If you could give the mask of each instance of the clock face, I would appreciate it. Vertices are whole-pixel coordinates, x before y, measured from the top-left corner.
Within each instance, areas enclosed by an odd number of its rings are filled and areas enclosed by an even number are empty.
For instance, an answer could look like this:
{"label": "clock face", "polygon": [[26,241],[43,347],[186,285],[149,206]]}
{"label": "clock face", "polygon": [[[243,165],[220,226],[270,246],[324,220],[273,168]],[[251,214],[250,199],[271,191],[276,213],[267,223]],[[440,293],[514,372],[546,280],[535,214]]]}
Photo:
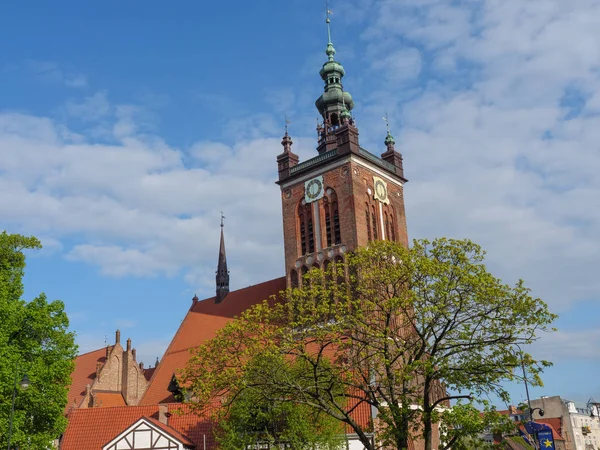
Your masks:
{"label": "clock face", "polygon": [[378,179],[375,183],[375,191],[378,198],[379,199],[384,203],[387,199],[387,191],[386,187],[382,181]]}
{"label": "clock face", "polygon": [[323,196],[324,192],[323,183],[322,177],[318,177],[305,182],[305,198],[306,202],[310,202],[315,201],[319,199]]}

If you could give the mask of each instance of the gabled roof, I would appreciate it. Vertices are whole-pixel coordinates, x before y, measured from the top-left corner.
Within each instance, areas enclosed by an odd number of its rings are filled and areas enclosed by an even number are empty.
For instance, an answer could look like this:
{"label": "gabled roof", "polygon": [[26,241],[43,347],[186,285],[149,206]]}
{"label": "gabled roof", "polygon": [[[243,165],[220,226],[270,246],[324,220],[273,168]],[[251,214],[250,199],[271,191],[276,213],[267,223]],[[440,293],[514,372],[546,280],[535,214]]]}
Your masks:
{"label": "gabled roof", "polygon": [[100,408],[73,409],[68,416],[69,422],[60,444],[60,450],[101,450],[103,446],[137,420],[144,416],[158,418],[158,405],[149,406],[127,406]]}
{"label": "gabled roof", "polygon": [[77,356],[75,363],[75,368],[71,375],[72,382],[69,390],[66,410],[72,407],[74,402],[78,407],[85,395],[87,384],[93,385],[92,384],[96,377],[96,367],[98,362],[104,364],[106,360],[106,347]]}
{"label": "gabled roof", "polygon": [[215,444],[213,432],[214,423],[209,418],[214,410],[208,409],[205,416],[199,416],[193,413],[186,405],[178,404],[160,405],[164,408],[167,423],[159,422],[159,415],[159,405],[75,409],[69,415],[69,422],[60,444],[60,450],[101,450],[104,446],[112,441],[141,419],[144,418],[186,446],[194,445],[198,449],[204,448],[206,442],[206,448],[215,448]]}
{"label": "gabled roof", "polygon": [[194,303],[188,312],[159,364],[156,368],[149,386],[141,400],[140,404],[145,405],[173,402],[174,398],[167,388],[177,370],[184,368],[190,357],[190,350],[212,338],[219,329],[251,306],[258,304],[285,289],[286,285],[285,276],[245,288],[231,292],[227,296],[221,303],[215,303],[214,297]]}
{"label": "gabled roof", "polygon": [[[113,449],[120,448],[127,448],[133,442],[137,442],[139,438],[146,439],[152,443],[158,441],[160,446],[167,445],[170,440],[173,444],[182,445],[186,448],[192,448],[196,446],[185,436],[178,431],[167,425],[155,419],[143,416],[118,434],[103,446],[103,448]],[[132,448],[138,448],[135,444]]]}

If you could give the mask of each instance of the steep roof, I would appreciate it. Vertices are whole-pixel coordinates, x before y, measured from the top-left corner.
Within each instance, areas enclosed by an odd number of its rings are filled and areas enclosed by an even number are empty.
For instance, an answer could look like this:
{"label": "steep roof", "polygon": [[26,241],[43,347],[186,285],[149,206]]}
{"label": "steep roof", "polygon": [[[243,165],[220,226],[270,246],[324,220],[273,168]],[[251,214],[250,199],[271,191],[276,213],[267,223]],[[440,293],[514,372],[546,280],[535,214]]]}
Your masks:
{"label": "steep roof", "polygon": [[[103,446],[112,440],[140,419],[144,418],[162,430],[186,445],[194,445],[198,448],[205,448],[204,444],[206,441],[206,448],[214,448],[213,427],[214,423],[208,419],[194,414],[187,406],[179,404],[167,404],[161,406],[166,407],[166,424],[159,421],[159,405],[139,406],[128,406],[76,409],[69,414],[69,422],[60,444],[60,450],[101,450]],[[206,413],[207,417],[213,412],[210,408]]]}
{"label": "steep roof", "polygon": [[285,289],[286,285],[285,277],[281,277],[229,293],[221,303],[215,303],[214,297],[201,301],[193,303],[161,360],[154,372],[149,386],[141,400],[140,404],[145,405],[173,402],[174,398],[168,390],[169,383],[177,370],[182,369],[190,358],[190,350],[210,339],[231,320],[250,307],[263,301]]}
{"label": "steep roof", "polygon": [[79,405],[85,395],[87,383],[91,385],[96,377],[96,367],[98,362],[104,364],[106,360],[106,348],[102,348],[78,356],[75,361],[75,368],[71,375],[72,382],[69,389],[67,406],[67,410],[75,403],[78,407]]}
{"label": "steep roof", "polygon": [[102,408],[94,408],[74,409],[68,415],[69,422],[60,444],[60,450],[101,450],[103,446],[136,421],[144,416],[158,419],[158,404],[149,406],[122,406]]}

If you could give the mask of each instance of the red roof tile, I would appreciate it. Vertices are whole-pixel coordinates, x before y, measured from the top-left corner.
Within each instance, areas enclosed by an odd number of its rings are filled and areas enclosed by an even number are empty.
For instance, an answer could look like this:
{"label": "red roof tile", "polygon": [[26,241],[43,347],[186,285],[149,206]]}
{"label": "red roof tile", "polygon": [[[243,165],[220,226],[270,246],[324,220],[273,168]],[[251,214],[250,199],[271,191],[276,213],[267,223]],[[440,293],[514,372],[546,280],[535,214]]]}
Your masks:
{"label": "red roof tile", "polygon": [[102,348],[78,356],[75,361],[75,368],[71,375],[72,382],[69,390],[66,410],[72,407],[74,402],[78,407],[85,394],[87,384],[91,385],[96,377],[96,367],[97,363],[104,363],[106,359],[106,348]]}
{"label": "red roof tile", "polygon": [[[214,422],[209,419],[195,415],[187,406],[179,404],[167,404],[167,409],[170,414],[165,425],[158,420],[159,405],[143,406],[129,406],[98,408],[89,408],[73,410],[69,415],[69,422],[60,445],[60,450],[101,450],[103,446],[112,440],[141,418],[145,418],[164,431],[187,445],[194,445],[200,449],[214,449],[216,444],[213,435]],[[206,411],[208,417],[212,411]]]}
{"label": "red roof tile", "polygon": [[220,303],[215,303],[213,298],[200,301],[192,305],[160,362],[154,372],[149,386],[139,404],[148,405],[175,401],[167,388],[173,375],[178,369],[183,369],[190,357],[190,350],[212,338],[219,329],[223,328],[225,324],[253,305],[258,304],[286,288],[285,276],[232,292]]}
{"label": "red roof tile", "polygon": [[196,445],[187,437],[174,428],[168,425],[164,424],[158,420],[153,418],[147,417],[142,417],[146,420],[150,422],[160,429],[178,440],[182,443],[187,446],[192,446]]}
{"label": "red roof tile", "polygon": [[123,406],[127,405],[121,393],[119,392],[95,392],[95,400],[96,407],[104,407]]}
{"label": "red roof tile", "polygon": [[68,415],[69,423],[61,441],[60,450],[101,450],[103,445],[109,442],[140,418],[144,416],[158,418],[158,404],[149,406],[127,406],[100,408],[73,409]]}

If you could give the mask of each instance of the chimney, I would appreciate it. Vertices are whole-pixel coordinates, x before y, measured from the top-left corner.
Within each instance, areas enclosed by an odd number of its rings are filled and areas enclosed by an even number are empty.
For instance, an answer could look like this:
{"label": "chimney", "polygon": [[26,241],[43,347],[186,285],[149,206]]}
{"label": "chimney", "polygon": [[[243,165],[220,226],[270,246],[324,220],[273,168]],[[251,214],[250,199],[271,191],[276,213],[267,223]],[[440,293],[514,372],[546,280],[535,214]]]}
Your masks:
{"label": "chimney", "polygon": [[158,420],[162,423],[166,425],[168,425],[167,421],[168,417],[168,405],[166,404],[159,404],[158,407],[159,411],[158,412],[159,415]]}
{"label": "chimney", "polygon": [[514,415],[518,414],[517,413],[517,407],[513,405],[510,405],[509,408],[509,414]]}
{"label": "chimney", "polygon": [[103,366],[103,363],[99,362],[97,362],[96,365],[96,378],[99,382],[100,378],[100,372]]}
{"label": "chimney", "polygon": [[140,369],[143,371],[144,369],[144,364],[145,363],[141,362],[139,364]]}
{"label": "chimney", "polygon": [[132,350],[132,356],[134,360],[135,362],[136,360],[136,350],[134,347]]}
{"label": "chimney", "polygon": [[126,342],[127,342],[126,346],[127,352],[131,351],[131,340],[129,337]]}
{"label": "chimney", "polygon": [[120,344],[120,330],[117,329],[116,331],[115,344]]}

